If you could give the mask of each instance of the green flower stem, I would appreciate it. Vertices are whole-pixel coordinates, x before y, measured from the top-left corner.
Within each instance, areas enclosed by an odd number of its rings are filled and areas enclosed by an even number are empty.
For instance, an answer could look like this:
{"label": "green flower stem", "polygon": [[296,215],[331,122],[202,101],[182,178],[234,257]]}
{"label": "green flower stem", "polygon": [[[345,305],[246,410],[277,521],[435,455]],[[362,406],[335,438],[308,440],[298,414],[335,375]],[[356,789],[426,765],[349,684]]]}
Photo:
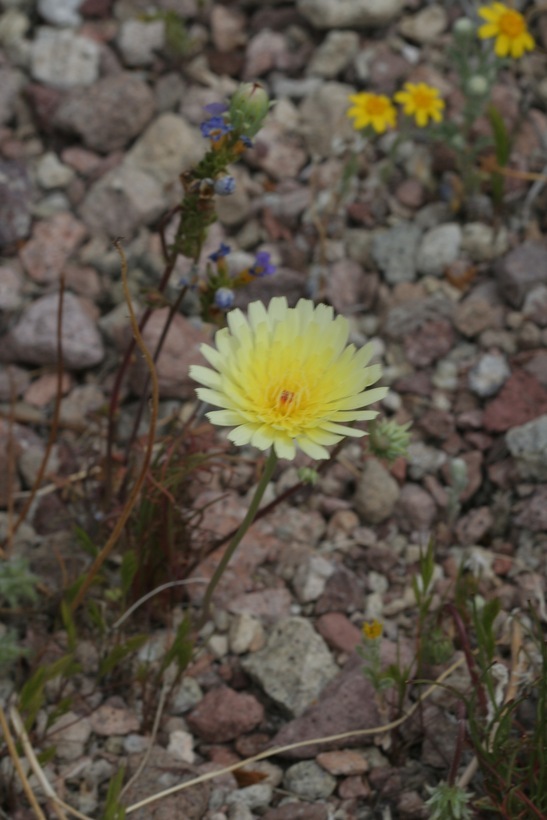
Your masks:
{"label": "green flower stem", "polygon": [[277,458],[273,446],[267,459],[261,479],[256,489],[248,510],[239,528],[224,553],[210,581],[205,594],[201,617],[198,623],[198,630],[202,628],[208,620],[210,607],[213,594],[227,566],[234,554],[237,547],[253,522],[267,486],[273,474],[277,462]]}

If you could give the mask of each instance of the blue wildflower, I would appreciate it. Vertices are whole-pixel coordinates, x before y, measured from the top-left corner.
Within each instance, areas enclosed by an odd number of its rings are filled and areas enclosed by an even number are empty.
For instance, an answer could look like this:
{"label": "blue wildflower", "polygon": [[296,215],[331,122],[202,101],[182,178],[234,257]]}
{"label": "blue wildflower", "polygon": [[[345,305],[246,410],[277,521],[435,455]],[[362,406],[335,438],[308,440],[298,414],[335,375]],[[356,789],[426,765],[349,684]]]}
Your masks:
{"label": "blue wildflower", "polygon": [[200,125],[200,129],[203,136],[210,139],[214,142],[217,142],[224,135],[233,130],[231,125],[230,125],[224,120],[222,116],[213,116]]}
{"label": "blue wildflower", "polygon": [[227,103],[219,102],[214,102],[204,106],[205,111],[213,116],[217,116],[225,113],[228,109]]}
{"label": "blue wildflower", "polygon": [[221,243],[219,248],[208,257],[211,261],[216,262],[223,258],[229,254],[231,250],[230,246],[224,243]]}
{"label": "blue wildflower", "polygon": [[220,196],[227,196],[234,193],[236,188],[236,184],[235,180],[232,176],[226,175],[215,180],[214,185],[214,192]]}
{"label": "blue wildflower", "polygon": [[256,253],[255,261],[254,264],[250,267],[249,272],[252,276],[261,277],[272,275],[276,270],[276,266],[270,262],[270,253],[263,251]]}
{"label": "blue wildflower", "polygon": [[235,296],[233,291],[229,288],[225,287],[220,287],[215,293],[214,300],[215,306],[223,310],[227,310],[233,306]]}

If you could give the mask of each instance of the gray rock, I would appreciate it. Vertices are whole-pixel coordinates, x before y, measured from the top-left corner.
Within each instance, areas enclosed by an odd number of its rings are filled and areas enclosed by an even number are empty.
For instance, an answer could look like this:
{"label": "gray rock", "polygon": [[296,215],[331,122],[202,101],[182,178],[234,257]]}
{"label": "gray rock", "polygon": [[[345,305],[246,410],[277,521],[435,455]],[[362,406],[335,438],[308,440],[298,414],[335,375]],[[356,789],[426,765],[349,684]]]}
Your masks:
{"label": "gray rock", "polygon": [[22,286],[22,277],[18,275],[12,268],[2,266],[0,269],[0,311],[13,311],[19,309],[22,303],[22,296],[21,292]]}
{"label": "gray rock", "polygon": [[414,442],[409,445],[408,449],[407,458],[409,466],[409,474],[412,479],[418,480],[429,474],[435,474],[446,461],[447,458],[444,452],[421,442]]}
{"label": "gray rock", "polygon": [[496,271],[501,291],[513,307],[520,308],[526,296],[533,287],[540,284],[547,284],[547,244],[537,241],[527,241],[513,250],[496,264]]}
{"label": "gray rock", "polygon": [[61,89],[68,89],[78,86],[90,86],[98,79],[99,69],[100,48],[96,42],[86,37],[76,35],[71,30],[59,30],[45,26],[38,29],[37,35],[31,45],[31,74],[34,79]]}
{"label": "gray rock", "polygon": [[357,33],[352,31],[331,31],[320,46],[314,52],[307,69],[308,75],[316,75],[329,79],[333,79],[347,67],[356,56],[359,48],[359,37]]}
{"label": "gray rock", "polygon": [[31,226],[32,186],[25,167],[17,161],[0,160],[0,248],[10,246],[27,237]]}
{"label": "gray rock", "polygon": [[117,39],[117,43],[125,64],[129,66],[146,66],[151,64],[156,57],[155,53],[163,48],[165,41],[165,24],[163,20],[147,21],[133,19],[125,21],[121,24]]}
{"label": "gray rock", "polygon": [[16,102],[20,92],[25,82],[24,74],[16,69],[5,67],[0,67],[0,124],[6,124],[11,120],[15,113]]}
{"label": "gray rock", "polygon": [[547,324],[547,285],[543,284],[539,284],[531,289],[525,298],[522,310],[525,317],[530,319],[538,325],[545,327]]}
{"label": "gray rock", "polygon": [[[57,326],[59,299],[59,293],[52,293],[36,300],[24,311],[16,325],[4,339],[5,345],[1,355],[11,355],[14,359],[34,364],[55,364],[57,360]],[[76,370],[91,367],[101,362],[104,357],[103,343],[94,323],[83,309],[77,297],[67,291],[64,296],[62,332],[63,330],[63,355],[64,363],[67,368]]]}
{"label": "gray rock", "polygon": [[469,386],[472,392],[481,397],[487,397],[495,395],[501,388],[511,374],[511,371],[506,358],[503,354],[489,353],[482,356],[473,368],[469,371],[468,378]]}
{"label": "gray rock", "polygon": [[273,630],[264,649],[242,661],[243,668],[262,688],[267,695],[290,716],[300,715],[317,697],[325,685],[337,674],[338,670],[324,641],[315,631],[311,623],[303,618],[294,617],[280,622]]}
{"label": "gray rock", "polygon": [[179,174],[196,166],[205,153],[205,143],[199,131],[188,124],[184,118],[173,113],[168,112],[161,115],[151,123],[126,156],[126,163],[137,168],[151,176],[162,186],[171,185],[178,180]]}
{"label": "gray rock", "polygon": [[131,139],[140,134],[154,114],[155,105],[153,93],[147,84],[137,76],[126,72],[107,76],[97,82],[84,95],[79,91],[69,92],[60,105],[54,116],[54,125],[60,129],[77,134],[89,148],[105,153],[124,148]]}
{"label": "gray rock", "polygon": [[[427,532],[431,527],[436,514],[436,506],[434,501],[430,494],[423,489],[420,485],[409,482],[405,484],[401,491],[396,508],[397,519],[399,523],[400,529],[404,532]],[[370,590],[375,591],[373,587],[369,584]]]}
{"label": "gray rock", "polygon": [[354,507],[365,524],[377,524],[387,519],[391,514],[399,496],[399,486],[397,482],[380,462],[372,458],[366,461],[356,488],[354,499]]}
{"label": "gray rock", "polygon": [[404,222],[386,231],[379,231],[375,233],[372,245],[372,256],[382,271],[388,284],[393,285],[407,281],[414,281],[416,277],[416,258],[422,232],[418,227],[411,223]]}
{"label": "gray rock", "polygon": [[437,39],[445,30],[448,24],[448,16],[446,10],[441,6],[436,4],[427,6],[415,14],[404,17],[399,24],[399,31],[402,36],[421,44],[434,43]]}
{"label": "gray rock", "polygon": [[183,714],[191,709],[200,702],[203,696],[202,690],[196,679],[190,676],[185,676],[174,690],[170,702],[170,713],[174,715]]}
{"label": "gray rock", "polygon": [[271,802],[273,794],[273,790],[271,785],[267,783],[256,783],[256,784],[241,788],[227,796],[226,803],[228,806],[239,803],[244,805],[253,810],[267,807]]}
{"label": "gray rock", "polygon": [[264,631],[261,622],[248,613],[243,613],[234,616],[231,621],[229,632],[229,642],[230,650],[233,654],[240,655],[250,651],[255,651],[262,648],[265,642]]}
{"label": "gray rock", "polygon": [[72,181],[75,173],[73,169],[62,163],[54,152],[51,151],[46,153],[40,158],[36,171],[36,177],[39,184],[43,189],[61,188],[65,187]]}
{"label": "gray rock", "polygon": [[309,153],[325,156],[330,155],[334,141],[354,138],[355,133],[347,114],[349,103],[348,96],[356,91],[352,86],[334,82],[326,82],[321,84],[317,90],[304,98],[300,111],[302,120],[301,131],[305,139]]}
{"label": "gray rock", "polygon": [[522,478],[543,481],[547,480],[547,415],[543,415],[520,426],[513,428],[506,433],[506,442],[510,452],[516,460],[518,469]]}
{"label": "gray rock", "polygon": [[450,319],[454,313],[454,301],[439,289],[424,298],[409,299],[403,303],[392,308],[389,312],[383,328],[385,334],[389,337],[399,339],[418,330],[424,323],[442,318]]}
{"label": "gray rock", "polygon": [[490,225],[480,222],[470,222],[463,226],[462,246],[462,250],[470,256],[473,261],[484,262],[497,258],[507,252],[509,244],[509,239],[507,229],[502,226],[497,229]]}
{"label": "gray rock", "polygon": [[61,759],[67,761],[73,761],[83,756],[86,744],[91,734],[91,726],[90,721],[86,718],[69,711],[60,717],[49,729],[56,749],[56,756]]}
{"label": "gray rock", "polygon": [[314,554],[310,554],[303,559],[299,564],[293,578],[292,584],[300,603],[308,603],[316,600],[323,594],[327,580],[331,576],[334,571],[334,567],[332,563],[322,556]]}
{"label": "gray rock", "polygon": [[38,11],[45,21],[55,26],[61,26],[74,27],[79,25],[82,20],[78,10],[82,4],[82,0],[38,0]]}
{"label": "gray rock", "polygon": [[447,223],[431,229],[423,235],[417,258],[417,269],[423,275],[442,276],[446,268],[456,260],[459,254],[462,240],[462,229],[457,223]]}
{"label": "gray rock", "polygon": [[166,200],[162,188],[153,177],[128,163],[124,163],[103,176],[93,186],[80,207],[81,216],[86,225],[93,231],[112,237],[117,236],[131,237],[140,226],[148,224],[156,219],[166,208]]}
{"label": "gray rock", "polygon": [[384,26],[396,18],[404,5],[403,0],[353,0],[298,0],[297,7],[301,14],[317,28],[343,28]]}
{"label": "gray rock", "polygon": [[310,801],[324,799],[330,796],[335,790],[337,783],[337,779],[313,761],[301,761],[289,767],[286,771],[283,780],[284,788],[300,797]]}

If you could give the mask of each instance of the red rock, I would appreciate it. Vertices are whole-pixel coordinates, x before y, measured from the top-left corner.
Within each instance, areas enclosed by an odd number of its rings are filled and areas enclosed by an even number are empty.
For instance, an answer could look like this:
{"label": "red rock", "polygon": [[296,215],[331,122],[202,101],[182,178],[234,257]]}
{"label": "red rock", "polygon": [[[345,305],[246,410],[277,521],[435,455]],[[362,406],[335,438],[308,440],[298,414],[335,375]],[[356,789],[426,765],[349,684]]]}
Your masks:
{"label": "red rock", "polygon": [[484,428],[490,432],[504,432],[514,427],[519,426],[547,412],[547,390],[531,375],[523,370],[515,370],[505,384],[500,392],[492,401],[487,404],[484,415]]}
{"label": "red rock", "polygon": [[412,483],[406,483],[402,488],[401,492],[395,507],[395,515],[400,527],[403,532],[419,531],[423,532],[430,530],[436,515],[436,506],[434,501],[430,494],[419,485]]}
{"label": "red rock", "polygon": [[338,794],[342,799],[359,798],[357,797],[366,798],[371,796],[371,789],[367,781],[363,778],[359,776],[349,776],[342,781],[338,787]]}
{"label": "red rock", "polygon": [[351,750],[341,750],[337,751],[327,752],[320,753],[317,757],[317,763],[323,768],[331,774],[336,776],[340,775],[351,776],[363,774],[369,770],[369,764],[365,757],[357,751]]}
{"label": "red rock", "polygon": [[454,332],[449,322],[440,319],[425,322],[420,329],[406,336],[404,340],[405,353],[408,360],[417,367],[426,367],[445,355],[451,350],[454,344]]}
{"label": "red rock", "polygon": [[319,633],[325,640],[329,646],[336,650],[351,653],[361,641],[361,634],[359,629],[353,624],[349,620],[346,616],[339,612],[331,612],[323,615],[316,621],[316,628]]}
{"label": "red rock", "polygon": [[421,416],[418,422],[418,426],[431,437],[443,440],[454,432],[454,419],[452,414],[447,411],[440,410],[435,408],[430,408]]}
{"label": "red rock", "polygon": [[33,231],[32,237],[21,250],[20,257],[26,271],[35,282],[42,284],[57,282],[61,272],[67,260],[86,236],[87,231],[84,225],[67,212],[61,212],[48,219],[37,223]]}
{"label": "red rock", "polygon": [[253,695],[236,692],[228,687],[222,686],[208,692],[200,702],[186,717],[189,726],[203,739],[210,742],[219,743],[233,740],[248,732],[252,731],[264,718],[264,708]]}
{"label": "red rock", "polygon": [[406,179],[398,186],[394,194],[401,204],[409,208],[417,208],[421,207],[425,199],[425,192],[423,187],[419,181],[414,179]]}
{"label": "red rock", "polygon": [[543,532],[547,531],[547,486],[543,486],[535,492],[531,497],[520,503],[517,507],[520,511],[515,520],[516,525],[535,532]]}

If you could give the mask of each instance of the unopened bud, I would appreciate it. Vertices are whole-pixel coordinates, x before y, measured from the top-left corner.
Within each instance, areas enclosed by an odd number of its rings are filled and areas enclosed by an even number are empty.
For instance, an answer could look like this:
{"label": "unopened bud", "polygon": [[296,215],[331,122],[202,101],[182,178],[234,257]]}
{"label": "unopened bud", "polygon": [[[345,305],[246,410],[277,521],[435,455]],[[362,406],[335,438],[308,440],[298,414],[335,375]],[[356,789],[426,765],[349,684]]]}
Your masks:
{"label": "unopened bud", "polygon": [[240,85],[230,100],[229,111],[229,120],[234,130],[239,134],[252,138],[260,129],[269,110],[270,104],[268,95],[263,87],[257,83],[245,83]]}
{"label": "unopened bud", "polygon": [[489,88],[489,84],[486,78],[482,75],[477,74],[472,76],[467,83],[467,90],[470,95],[476,97],[484,97],[488,92]]}

